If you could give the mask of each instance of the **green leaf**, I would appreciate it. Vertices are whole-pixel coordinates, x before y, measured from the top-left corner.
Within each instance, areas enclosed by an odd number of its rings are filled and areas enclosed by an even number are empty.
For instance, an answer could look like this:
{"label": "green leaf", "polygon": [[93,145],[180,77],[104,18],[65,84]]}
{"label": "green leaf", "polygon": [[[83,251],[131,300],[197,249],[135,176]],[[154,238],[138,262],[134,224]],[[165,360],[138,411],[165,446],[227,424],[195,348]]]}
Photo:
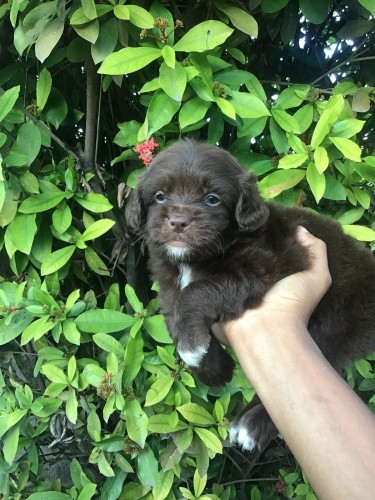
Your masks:
{"label": "green leaf", "polygon": [[224,43],[227,38],[235,31],[220,21],[209,20],[199,24],[190,29],[174,46],[175,51],[194,52],[203,52],[214,48]]}
{"label": "green leaf", "polygon": [[338,148],[345,157],[352,160],[356,162],[361,162],[361,149],[356,143],[349,139],[340,137],[335,137],[329,136],[330,141]]}
{"label": "green leaf", "polygon": [[195,494],[194,496],[188,489],[183,487],[179,487],[179,489],[182,494],[184,499],[192,500],[196,500]]}
{"label": "green leaf", "polygon": [[215,423],[214,419],[210,413],[202,407],[195,403],[188,403],[176,408],[188,422],[199,425],[210,425]]}
{"label": "green leaf", "polygon": [[310,0],[300,0],[299,3],[300,8],[304,16],[306,17],[308,21],[314,24],[321,24],[326,18],[328,14],[331,4],[331,0],[314,0],[314,3]]}
{"label": "green leaf", "polygon": [[161,54],[164,59],[165,63],[171,68],[175,68],[176,60],[176,55],[174,49],[169,45],[165,45],[162,50]]}
{"label": "green leaf", "polygon": [[71,225],[72,221],[72,213],[70,208],[66,203],[64,206],[55,210],[52,215],[52,219],[53,225],[56,230],[59,234],[62,234],[68,230]]}
{"label": "green leaf", "polygon": [[187,424],[183,423],[179,421],[175,424],[172,425],[170,421],[170,415],[162,414],[156,414],[149,417],[148,424],[148,428],[150,432],[159,434],[163,434],[181,431],[187,428]]}
{"label": "green leaf", "polygon": [[14,339],[24,331],[25,329],[31,322],[34,318],[25,310],[23,309],[12,314],[10,323],[6,318],[0,319],[0,346],[6,344]]}
{"label": "green leaf", "polygon": [[212,432],[210,430],[197,427],[195,427],[194,431],[200,438],[207,448],[214,452],[215,453],[222,453],[222,444],[218,437]]}
{"label": "green leaf", "polygon": [[308,159],[308,155],[305,153],[297,153],[295,154],[290,154],[285,156],[279,160],[279,168],[286,169],[295,168],[301,166]]}
{"label": "green leaf", "polygon": [[169,374],[164,376],[163,376],[156,380],[152,385],[148,391],[146,395],[145,406],[150,406],[154,405],[162,400],[166,397],[170,390],[174,382],[174,378]]}
{"label": "green leaf", "polygon": [[92,240],[106,233],[109,229],[113,227],[115,223],[115,221],[108,219],[101,219],[96,221],[90,225],[90,227],[85,230],[81,237],[79,241],[85,241]]}
{"label": "green leaf", "polygon": [[314,158],[315,166],[317,170],[320,174],[324,172],[328,167],[329,163],[329,160],[327,152],[325,148],[321,146],[319,146],[315,149],[314,154]]}
{"label": "green leaf", "polygon": [[282,170],[274,172],[262,179],[259,183],[259,189],[263,197],[268,198],[273,198],[278,195],[285,190],[293,187],[297,185],[305,176],[305,172],[301,170],[295,169],[291,169],[283,171]]}
{"label": "green leaf", "polygon": [[47,121],[49,122],[57,129],[65,119],[68,113],[68,106],[65,97],[59,89],[52,87],[50,95],[44,108],[44,115]]}
{"label": "green leaf", "polygon": [[41,266],[41,275],[43,276],[51,274],[60,269],[69,261],[73,254],[76,249],[76,245],[71,245],[60,249],[50,254],[43,262]]}
{"label": "green leaf", "polygon": [[74,389],[70,389],[68,392],[68,397],[66,401],[66,415],[69,421],[74,425],[75,425],[77,421],[78,403],[75,391]]}
{"label": "green leaf", "polygon": [[106,276],[110,276],[110,273],[105,263],[104,262],[98,255],[95,251],[88,247],[85,250],[85,258],[88,265],[93,271],[99,275]]}
{"label": "green leaf", "polygon": [[97,64],[101,63],[105,58],[113,52],[116,47],[118,39],[118,27],[116,19],[112,18],[100,25],[99,35],[94,45],[91,46],[91,53],[94,63]]}
{"label": "green leaf", "polygon": [[140,371],[144,357],[143,348],[144,344],[143,339],[141,335],[137,335],[137,336],[129,338],[128,343],[126,349],[124,360],[124,365],[123,382],[125,386],[130,385]]}
{"label": "green leaf", "polygon": [[95,442],[95,446],[101,450],[108,452],[113,452],[122,451],[124,448],[124,436],[116,435],[113,436],[99,441]]}
{"label": "green leaf", "polygon": [[250,93],[259,98],[264,104],[267,100],[267,96],[263,88],[263,87],[257,77],[251,73],[248,73],[248,78],[249,78],[245,83],[246,87]]}
{"label": "green leaf", "polygon": [[373,2],[373,0],[358,0],[358,2],[370,12],[373,18],[374,17],[375,19],[375,6]]}
{"label": "green leaf", "polygon": [[193,479],[194,493],[196,498],[199,498],[203,492],[207,482],[207,474],[205,474],[202,478],[200,475],[197,468],[196,468]]}
{"label": "green leaf", "polygon": [[34,321],[26,327],[22,334],[21,339],[21,345],[25,345],[27,343],[32,340],[37,340],[54,327],[54,323],[48,320],[50,316],[46,315]]}
{"label": "green leaf", "polygon": [[[100,348],[109,353],[112,352],[117,356],[121,358],[125,355],[125,351],[121,344],[113,337],[105,333],[98,333],[93,336],[93,340]],[[87,311],[90,312],[92,311]]]}
{"label": "green leaf", "polygon": [[355,165],[355,169],[361,177],[374,184],[375,184],[375,170],[374,166],[371,166],[365,163],[361,162],[362,163],[358,163]]}
{"label": "green leaf", "polygon": [[28,198],[22,202],[19,208],[19,212],[27,214],[31,214],[43,212],[48,210],[58,205],[65,197],[65,193],[59,191],[57,192],[49,192],[33,195]]}
{"label": "green leaf", "polygon": [[68,385],[69,384],[69,380],[66,374],[59,368],[53,364],[51,363],[47,363],[42,366],[41,371],[48,379],[55,383]]}
{"label": "green leaf", "polygon": [[373,30],[375,26],[375,22],[371,20],[361,19],[357,19],[355,20],[351,20],[347,22],[344,26],[337,31],[337,35],[340,39],[345,40],[353,40],[353,38],[359,37]]}
{"label": "green leaf", "polygon": [[4,119],[13,108],[18,98],[20,91],[20,86],[16,86],[4,92],[0,97],[0,121],[1,123]]}
{"label": "green leaf", "polygon": [[153,490],[153,500],[164,500],[169,494],[171,490],[173,485],[174,475],[174,471],[172,470],[164,471],[162,470],[158,473],[157,482]]}
{"label": "green leaf", "polygon": [[258,34],[258,25],[253,16],[244,10],[234,6],[217,2],[215,3],[216,7],[227,15],[234,26],[241,31],[249,35],[254,38],[257,38]]}
{"label": "green leaf", "polygon": [[81,0],[82,8],[84,15],[90,20],[96,19],[97,15],[96,8],[94,0]]}
{"label": "green leaf", "polygon": [[242,118],[257,118],[266,116],[270,116],[270,113],[265,105],[257,96],[243,92],[232,91],[232,97],[228,100],[234,107],[238,115]]}
{"label": "green leaf", "polygon": [[342,183],[335,179],[333,176],[326,173],[326,189],[324,193],[324,198],[332,200],[345,200],[346,198],[346,191]]}
{"label": "green leaf", "polygon": [[190,125],[198,122],[204,118],[210,106],[210,103],[199,98],[200,97],[196,97],[183,104],[179,114],[179,120],[180,128],[183,129]]}
{"label": "green leaf", "polygon": [[139,313],[143,311],[143,304],[139,301],[133,288],[128,284],[126,284],[125,287],[125,293],[126,297],[134,311]]}
{"label": "green leaf", "polygon": [[2,448],[4,459],[10,466],[13,462],[17,451],[19,440],[19,427],[20,426],[16,425],[8,431],[3,438],[3,443]]}
{"label": "green leaf", "polygon": [[41,146],[41,131],[33,122],[29,121],[22,124],[18,131],[17,138],[12,149],[5,160],[7,166],[30,166],[36,158],[39,153]]}
{"label": "green leaf", "polygon": [[356,134],[361,131],[366,121],[354,119],[346,119],[341,121],[340,121],[333,124],[331,132],[333,136],[338,137],[350,138]]}
{"label": "green leaf", "polygon": [[362,241],[371,242],[375,240],[375,231],[367,227],[358,225],[343,225],[343,231],[347,234],[351,236],[360,241]]}
{"label": "green leaf", "polygon": [[102,474],[107,477],[111,477],[116,475],[115,474],[112,468],[106,458],[105,454],[102,450],[99,455],[98,462],[98,468],[101,474]]}
{"label": "green leaf", "polygon": [[148,11],[143,8],[136,5],[129,4],[126,6],[129,12],[129,21],[134,25],[140,28],[147,29],[152,29],[154,26],[154,19],[152,15]]}
{"label": "green leaf", "polygon": [[66,319],[62,324],[63,332],[65,336],[66,339],[71,343],[76,345],[80,345],[81,334],[78,330],[76,325],[73,320],[70,319]]}
{"label": "green leaf", "polygon": [[76,201],[87,210],[94,213],[100,213],[105,212],[112,209],[114,207],[110,203],[105,196],[100,194],[90,193],[81,194],[77,193],[74,196],[75,201]]}
{"label": "green leaf", "polygon": [[129,438],[138,444],[142,448],[144,447],[147,435],[147,430],[148,418],[146,414],[143,410],[139,402],[135,399],[131,400],[126,400],[125,405],[126,422],[126,426]]}
{"label": "green leaf", "polygon": [[85,40],[86,40],[92,44],[95,44],[98,38],[99,34],[99,23],[97,19],[95,19],[91,21],[84,24],[78,25],[73,25],[74,30],[76,31],[79,36]]}
{"label": "green leaf", "polygon": [[161,56],[161,49],[148,47],[127,47],[117,52],[113,53],[106,57],[99,68],[98,73],[112,75],[117,75],[128,74],[139,70],[146,66]]}
{"label": "green leaf", "polygon": [[35,234],[37,230],[36,219],[36,214],[17,214],[13,220],[6,229],[6,233],[12,242],[15,248],[26,255],[30,255],[34,239]]}
{"label": "green leaf", "polygon": [[57,411],[60,407],[63,401],[57,398],[41,397],[32,403],[30,409],[35,416],[42,418],[48,417]]}
{"label": "green leaf", "polygon": [[280,127],[287,132],[295,134],[300,134],[300,130],[298,122],[295,118],[286,112],[280,109],[272,109],[271,112],[273,117]]}
{"label": "green leaf", "polygon": [[42,492],[37,492],[32,494],[28,496],[28,500],[71,500],[71,496],[60,492],[54,491],[40,491]]}
{"label": "green leaf", "polygon": [[137,463],[138,476],[139,480],[143,486],[152,487],[156,486],[157,482],[158,472],[158,463],[151,448],[148,446],[138,454],[136,461]]}
{"label": "green leaf", "polygon": [[85,366],[84,370],[84,374],[87,378],[90,384],[94,386],[94,387],[98,387],[106,375],[106,373],[101,367],[97,365],[92,363]]}
{"label": "green leaf", "polygon": [[299,128],[301,133],[304,133],[310,126],[313,120],[314,110],[313,105],[309,103],[303,106],[296,111],[293,116],[297,120]]}
{"label": "green leaf", "polygon": [[92,439],[95,441],[99,441],[100,440],[101,430],[101,423],[99,417],[96,412],[92,410],[89,414],[87,418],[87,431]]}
{"label": "green leaf", "polygon": [[187,77],[185,68],[181,64],[177,62],[172,70],[166,63],[162,63],[159,72],[159,80],[160,86],[165,93],[170,97],[176,101],[180,102],[181,101],[186,87]]}
{"label": "green leaf", "polygon": [[40,62],[44,62],[46,58],[50,55],[52,51],[59,41],[63,33],[64,29],[64,19],[59,16],[49,21],[44,27],[43,30],[39,35],[36,42],[35,47],[35,54],[37,58]]}
{"label": "green leaf", "polygon": [[262,11],[266,13],[273,13],[277,12],[282,9],[287,5],[289,0],[261,0],[261,3]]}
{"label": "green leaf", "polygon": [[317,203],[318,203],[323,196],[325,191],[326,185],[326,180],[324,174],[317,169],[316,165],[312,161],[308,165],[306,173],[306,178],[309,185]]}
{"label": "green leaf", "polygon": [[323,112],[318,121],[313,133],[311,141],[312,150],[319,146],[328,134],[330,130],[330,126],[338,119],[344,107],[344,100],[342,94],[337,94],[339,95],[334,95],[329,99]]}
{"label": "green leaf", "polygon": [[219,108],[222,112],[225,115],[234,120],[236,119],[236,112],[234,107],[232,103],[225,99],[220,97],[219,97],[215,99],[215,100]]}
{"label": "green leaf", "polygon": [[176,113],[180,107],[180,103],[171,98],[162,91],[157,91],[153,96],[150,102],[147,112],[147,118],[149,126],[148,129],[148,137],[152,136],[155,132],[159,130],[164,126],[171,123],[173,117]]}
{"label": "green leaf", "polygon": [[154,315],[154,316],[146,318],[144,322],[144,325],[147,332],[156,342],[161,343],[168,344],[172,344],[173,341],[169,334],[163,315]]}
{"label": "green leaf", "polygon": [[341,224],[346,225],[352,224],[356,222],[363,216],[364,212],[364,208],[360,207],[356,207],[341,214],[337,219]]}
{"label": "green leaf", "polygon": [[114,8],[114,14],[118,19],[125,20],[129,20],[130,16],[130,12],[128,6],[124,5],[115,5]]}
{"label": "green leaf", "polygon": [[110,333],[120,331],[131,327],[137,320],[136,318],[127,315],[121,312],[105,309],[94,309],[83,312],[75,319],[75,323],[81,331],[91,333]]}

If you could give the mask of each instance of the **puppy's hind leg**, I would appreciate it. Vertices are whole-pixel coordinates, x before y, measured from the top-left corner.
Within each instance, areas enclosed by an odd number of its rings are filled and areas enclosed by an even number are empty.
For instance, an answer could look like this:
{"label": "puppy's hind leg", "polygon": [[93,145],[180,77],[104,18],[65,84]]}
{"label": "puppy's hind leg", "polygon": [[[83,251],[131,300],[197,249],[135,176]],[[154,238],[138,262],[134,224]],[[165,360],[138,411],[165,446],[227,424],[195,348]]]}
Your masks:
{"label": "puppy's hind leg", "polygon": [[230,441],[236,444],[241,448],[246,451],[252,452],[256,450],[263,452],[273,438],[274,439],[278,434],[278,431],[262,403],[258,404],[255,403],[260,400],[256,397],[254,401],[247,405],[239,417],[232,423],[230,431]]}
{"label": "puppy's hind leg", "polygon": [[207,352],[202,359],[198,367],[192,367],[192,370],[202,382],[209,386],[221,386],[230,381],[233,375],[234,363],[231,357],[223,348],[216,338],[212,336],[208,348]]}

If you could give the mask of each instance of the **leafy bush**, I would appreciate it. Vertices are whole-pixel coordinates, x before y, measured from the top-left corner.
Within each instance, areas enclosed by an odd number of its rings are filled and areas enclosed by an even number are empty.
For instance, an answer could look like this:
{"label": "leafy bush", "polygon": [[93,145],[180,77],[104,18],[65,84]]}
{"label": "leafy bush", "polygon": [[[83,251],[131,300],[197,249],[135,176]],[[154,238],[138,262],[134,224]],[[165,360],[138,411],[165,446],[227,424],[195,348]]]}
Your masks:
{"label": "leafy bush", "polygon": [[[163,2],[122,2],[11,0],[0,6],[0,118],[1,128],[0,227],[1,240],[0,329],[1,362],[0,383],[0,493],[4,498],[57,499],[167,499],[316,498],[310,485],[282,442],[274,444],[257,460],[232,447],[227,440],[229,423],[242,403],[255,396],[238,365],[232,382],[221,389],[209,389],[194,378],[176,354],[146,275],[142,245],[126,233],[122,205],[154,153],[187,134],[226,146],[244,166],[258,173],[261,195],[287,205],[303,205],[337,219],[347,233],[373,246],[375,238],[374,209],[375,157],[373,153],[373,76],[374,8],[369,0],[352,1],[349,7],[339,2],[294,0],[250,1],[250,12],[239,2],[173,2],[168,8]],[[375,377],[370,359],[357,361],[347,372],[347,379],[374,409]],[[315,85],[325,81],[323,90]]]}

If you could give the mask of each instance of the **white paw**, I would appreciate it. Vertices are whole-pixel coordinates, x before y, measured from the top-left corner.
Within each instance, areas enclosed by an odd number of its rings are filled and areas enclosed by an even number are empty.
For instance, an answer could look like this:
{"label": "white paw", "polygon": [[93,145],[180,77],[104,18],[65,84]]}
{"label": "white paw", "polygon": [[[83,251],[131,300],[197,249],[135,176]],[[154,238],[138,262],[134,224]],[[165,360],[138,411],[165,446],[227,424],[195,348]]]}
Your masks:
{"label": "white paw", "polygon": [[257,447],[257,442],[248,429],[240,424],[232,425],[229,434],[230,442],[235,443],[244,450],[251,452]]}
{"label": "white paw", "polygon": [[184,350],[179,350],[178,348],[178,352],[183,361],[189,366],[194,367],[198,367],[201,363],[202,360],[206,354],[208,350],[208,347],[199,346],[196,350],[192,351]]}

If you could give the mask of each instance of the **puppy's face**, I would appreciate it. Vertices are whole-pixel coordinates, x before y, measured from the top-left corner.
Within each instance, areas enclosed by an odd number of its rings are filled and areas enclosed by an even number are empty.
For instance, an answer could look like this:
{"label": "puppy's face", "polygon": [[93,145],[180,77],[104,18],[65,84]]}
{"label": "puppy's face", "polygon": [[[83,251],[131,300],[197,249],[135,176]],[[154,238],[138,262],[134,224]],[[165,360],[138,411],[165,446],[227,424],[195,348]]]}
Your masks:
{"label": "puppy's face", "polygon": [[[127,208],[126,214],[128,222],[134,230],[144,229],[148,245],[158,249],[169,259],[175,261],[186,261],[199,260],[223,253],[235,230],[244,230],[245,223],[252,218],[254,228],[260,227],[269,211],[260,199],[255,187],[255,178],[242,170],[230,154],[211,145],[187,141],[182,141],[156,156],[148,170],[139,183],[135,195]],[[258,204],[262,207],[260,216]]]}

